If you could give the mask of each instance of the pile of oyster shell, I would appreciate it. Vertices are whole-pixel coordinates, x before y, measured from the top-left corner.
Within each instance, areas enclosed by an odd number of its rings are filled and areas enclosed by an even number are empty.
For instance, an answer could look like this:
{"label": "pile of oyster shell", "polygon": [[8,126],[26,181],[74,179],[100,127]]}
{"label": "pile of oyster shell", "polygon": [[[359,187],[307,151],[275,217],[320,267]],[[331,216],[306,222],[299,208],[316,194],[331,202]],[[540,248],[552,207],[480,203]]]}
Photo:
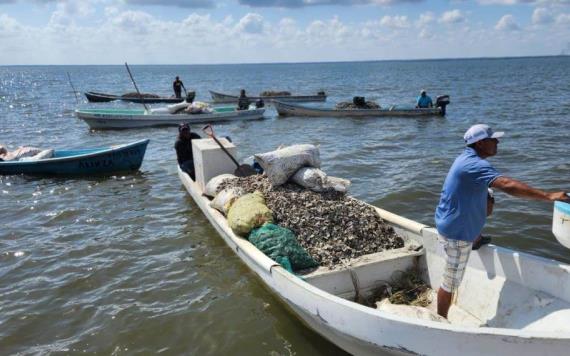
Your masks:
{"label": "pile of oyster shell", "polygon": [[275,223],[293,231],[298,241],[321,266],[334,267],[340,265],[350,259],[367,254],[403,247],[405,242],[396,234],[392,227],[388,225],[382,220],[373,207],[347,196],[343,193],[332,191],[317,193],[299,186],[293,183],[288,183],[273,188],[265,175],[255,175],[248,177],[238,178],[224,181],[218,190],[233,187],[239,187],[248,193],[258,190],[263,193],[266,200],[266,205],[272,210]]}
{"label": "pile of oyster shell", "polygon": [[380,109],[380,105],[373,101],[366,101],[364,105],[357,105],[352,102],[340,102],[335,105],[335,109],[341,110],[356,109]]}

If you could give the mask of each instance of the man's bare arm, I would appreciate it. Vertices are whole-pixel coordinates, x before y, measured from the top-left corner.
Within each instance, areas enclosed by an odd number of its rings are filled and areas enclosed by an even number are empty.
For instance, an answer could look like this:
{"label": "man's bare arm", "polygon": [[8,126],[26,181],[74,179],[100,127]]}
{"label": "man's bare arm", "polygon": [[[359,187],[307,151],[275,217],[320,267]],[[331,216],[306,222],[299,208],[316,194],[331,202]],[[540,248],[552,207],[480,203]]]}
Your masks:
{"label": "man's bare arm", "polygon": [[491,183],[491,187],[496,188],[510,195],[518,197],[538,200],[547,201],[553,201],[557,200],[566,201],[570,201],[570,197],[567,196],[565,192],[561,191],[557,192],[548,192],[534,188],[522,182],[512,178],[502,176],[496,179]]}

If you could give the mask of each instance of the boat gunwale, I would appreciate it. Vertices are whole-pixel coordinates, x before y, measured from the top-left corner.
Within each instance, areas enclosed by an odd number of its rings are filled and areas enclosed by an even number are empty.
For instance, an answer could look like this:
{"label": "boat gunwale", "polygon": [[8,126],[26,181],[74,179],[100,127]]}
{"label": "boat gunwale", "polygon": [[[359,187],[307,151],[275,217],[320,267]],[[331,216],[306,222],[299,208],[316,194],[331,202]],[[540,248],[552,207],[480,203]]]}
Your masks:
{"label": "boat gunwale", "polygon": [[[567,332],[561,331],[543,331],[508,328],[488,327],[484,326],[478,327],[450,324],[402,316],[362,305],[345,299],[323,290],[287,271],[267,256],[262,255],[274,264],[270,269],[270,278],[275,279],[272,275],[273,271],[278,273],[290,283],[294,283],[320,298],[328,299],[333,303],[341,303],[344,307],[368,314],[372,317],[377,317],[411,326],[417,326],[460,334],[500,337],[513,337],[523,339],[539,339],[543,341],[556,340],[568,340]],[[195,202],[205,215],[211,217],[221,227],[219,222],[221,218],[213,214],[214,209],[209,206],[209,199],[200,193],[196,184],[177,166],[178,174],[187,190],[192,189],[203,201],[206,212],[196,200]],[[521,257],[534,259],[545,264],[569,268],[558,261],[492,245],[486,247],[500,253],[517,254]],[[377,208],[403,220],[390,221],[390,216],[382,217],[389,222],[408,231],[407,227],[398,223],[402,221],[414,221],[381,209]],[[229,239],[234,242],[239,239],[255,247],[247,240],[239,237],[232,232],[226,234]],[[275,290],[278,298],[290,302],[286,297]],[[240,254],[246,254],[242,248],[235,252],[245,264]],[[424,225],[421,230],[433,228],[429,226]],[[258,277],[263,278],[257,271],[253,270]],[[274,290],[270,284],[265,283],[270,288]],[[191,196],[195,201],[193,194],[189,192]],[[251,256],[247,257],[255,261]],[[310,311],[305,309],[306,313]],[[297,305],[300,309],[302,306]]]}
{"label": "boat gunwale", "polygon": [[297,109],[305,110],[309,112],[328,113],[333,113],[348,114],[345,116],[350,116],[350,114],[359,113],[359,115],[364,116],[367,114],[373,116],[376,114],[395,113],[393,114],[404,113],[417,113],[428,114],[441,115],[441,108],[438,107],[434,108],[415,108],[394,110],[390,109],[344,109],[324,108],[308,107],[308,106],[275,100],[274,99],[274,103],[278,112],[279,112],[278,107],[281,106],[287,109],[287,107]]}
{"label": "boat gunwale", "polygon": [[[57,163],[75,160],[80,159],[91,158],[91,157],[123,150],[138,146],[145,145],[149,143],[150,139],[143,139],[130,143],[118,145],[114,147],[108,147],[99,149],[93,148],[95,151],[82,154],[59,157],[47,158],[38,160],[22,161],[4,161],[0,162],[0,165],[34,165],[52,163]],[[82,151],[86,149],[76,149],[75,151]],[[75,150],[72,149],[70,150],[64,150],[70,152]]]}

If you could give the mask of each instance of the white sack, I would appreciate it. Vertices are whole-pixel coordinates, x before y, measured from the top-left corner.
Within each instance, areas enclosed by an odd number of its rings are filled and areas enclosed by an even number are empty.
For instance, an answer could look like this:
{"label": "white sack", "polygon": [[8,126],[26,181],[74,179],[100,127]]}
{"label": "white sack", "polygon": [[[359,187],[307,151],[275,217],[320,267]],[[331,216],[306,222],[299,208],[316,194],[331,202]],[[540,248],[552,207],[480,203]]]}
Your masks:
{"label": "white sack", "polygon": [[186,101],[182,101],[182,102],[174,104],[168,105],[166,107],[168,111],[172,114],[173,114],[179,111],[179,110],[186,109],[189,105]]}
{"label": "white sack", "polygon": [[316,192],[321,192],[327,190],[334,190],[345,193],[350,185],[350,181],[345,179],[327,176],[323,171],[317,168],[309,167],[303,167],[296,172],[291,178],[290,180],[299,185]]}
{"label": "white sack", "polygon": [[291,146],[265,153],[253,155],[264,170],[273,186],[283,185],[298,169],[306,166],[319,168],[321,164],[319,151],[316,146],[309,144],[300,144]]}
{"label": "white sack", "polygon": [[449,324],[449,321],[432,311],[428,309],[423,307],[406,305],[398,304],[392,304],[388,298],[376,303],[376,309],[393,314],[406,317],[439,322],[445,323]]}
{"label": "white sack", "polygon": [[235,187],[237,188],[227,188],[223,190],[216,194],[215,198],[210,202],[210,206],[215,209],[226,215],[233,203],[240,197],[246,193],[243,190],[243,189]]}
{"label": "white sack", "polygon": [[25,157],[20,159],[20,161],[32,161],[44,159],[53,157],[54,151],[53,149],[46,149],[31,157]]}
{"label": "white sack", "polygon": [[205,190],[204,194],[210,197],[215,197],[219,190],[220,185],[226,180],[228,179],[232,179],[237,178],[235,175],[231,174],[222,174],[217,176],[210,179],[207,184]]}

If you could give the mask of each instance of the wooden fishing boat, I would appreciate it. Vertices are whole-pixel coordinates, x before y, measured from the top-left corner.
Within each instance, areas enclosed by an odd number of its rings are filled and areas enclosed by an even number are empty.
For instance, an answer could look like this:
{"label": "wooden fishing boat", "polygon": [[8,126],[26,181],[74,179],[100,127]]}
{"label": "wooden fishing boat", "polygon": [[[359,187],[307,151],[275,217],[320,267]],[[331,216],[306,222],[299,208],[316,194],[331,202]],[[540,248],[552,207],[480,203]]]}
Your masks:
{"label": "wooden fishing boat", "polygon": [[103,148],[72,149],[66,150],[54,150],[53,157],[38,160],[20,161],[6,161],[0,162],[0,174],[22,174],[45,175],[67,175],[71,176],[82,175],[92,175],[114,173],[118,172],[138,170],[142,163],[149,140],[145,139],[136,142]]}
{"label": "wooden fishing boat", "polygon": [[[322,94],[312,95],[287,95],[265,96],[248,96],[248,99],[252,101],[256,101],[260,99],[270,103],[275,101],[298,102],[319,102],[326,101],[327,95],[323,93]],[[209,90],[214,103],[238,103],[238,96],[226,94],[221,93]]]}
{"label": "wooden fishing boat", "polygon": [[298,105],[286,102],[278,101],[273,101],[273,105],[280,116],[295,116],[318,117],[406,117],[429,116],[444,116],[446,112],[446,106],[449,102],[445,104],[436,102],[436,106],[432,108],[422,108],[395,106],[377,109],[345,109],[323,108],[310,107],[302,105]]}
{"label": "wooden fishing boat", "polygon": [[89,102],[108,102],[118,100],[137,103],[146,103],[150,104],[155,103],[178,103],[184,101],[185,99],[184,97],[180,98],[170,97],[148,97],[144,96],[143,98],[136,96],[125,96],[109,94],[94,92],[86,92],[84,93],[87,98]]}
{"label": "wooden fishing boat", "polygon": [[[332,270],[322,267],[309,274],[298,276],[287,271],[245,239],[234,235],[222,213],[210,207],[208,198],[204,196],[201,187],[178,168],[179,178],[188,192],[210,222],[227,244],[282,302],[309,327],[343,349],[355,355],[376,355],[382,352],[399,355],[498,355],[519,356],[542,355],[568,355],[570,343],[570,266],[559,262],[487,244],[472,253],[455,303],[448,314],[450,323],[428,320],[372,308],[353,302],[358,295],[365,296],[390,278],[394,272],[417,266],[421,272],[422,279],[436,290],[440,284],[444,263],[439,247],[437,231],[433,228],[378,208],[376,212],[406,240],[404,248],[362,256]],[[231,173],[234,167],[230,165],[226,173]]]}
{"label": "wooden fishing boat", "polygon": [[142,109],[83,109],[75,111],[77,117],[87,123],[91,129],[123,129],[162,126],[177,126],[181,123],[197,124],[206,123],[214,123],[228,121],[255,120],[264,118],[263,114],[266,109],[237,110],[233,107],[215,107],[211,113],[191,114],[172,114],[165,110],[158,109],[149,111]]}

